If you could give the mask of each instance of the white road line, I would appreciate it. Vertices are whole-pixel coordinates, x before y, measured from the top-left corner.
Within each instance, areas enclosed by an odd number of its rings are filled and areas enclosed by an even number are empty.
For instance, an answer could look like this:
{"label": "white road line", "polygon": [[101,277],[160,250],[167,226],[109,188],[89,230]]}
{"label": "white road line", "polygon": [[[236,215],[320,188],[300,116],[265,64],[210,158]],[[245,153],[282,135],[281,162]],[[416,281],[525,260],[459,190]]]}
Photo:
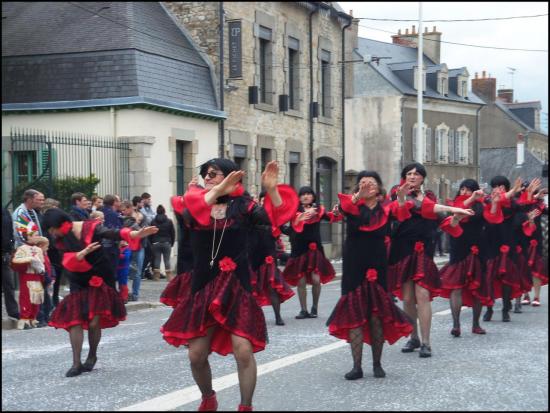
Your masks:
{"label": "white road line", "polygon": [[[435,313],[432,315],[446,315],[451,313],[451,309],[446,309],[448,310],[443,310]],[[465,306],[462,306],[461,309],[463,310],[469,307]]]}
{"label": "white road line", "polygon": [[[120,411],[154,411],[171,410],[191,402],[196,401],[201,399],[201,394],[197,386],[193,385],[177,391],[127,407],[120,409]],[[341,340],[327,345],[272,361],[258,366],[257,371],[257,377],[285,367],[286,367],[304,360],[348,345],[346,341]],[[216,391],[220,391],[238,384],[238,378],[237,373],[233,373],[213,380],[213,387]]]}

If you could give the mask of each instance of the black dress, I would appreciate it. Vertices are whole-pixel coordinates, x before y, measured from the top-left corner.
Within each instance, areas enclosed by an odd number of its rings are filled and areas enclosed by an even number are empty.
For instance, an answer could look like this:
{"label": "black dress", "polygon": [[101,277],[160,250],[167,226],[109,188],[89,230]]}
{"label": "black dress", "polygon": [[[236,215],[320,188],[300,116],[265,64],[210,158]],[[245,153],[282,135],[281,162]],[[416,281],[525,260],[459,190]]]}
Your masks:
{"label": "black dress", "polygon": [[70,293],[58,305],[52,314],[48,325],[57,328],[63,328],[67,330],[76,325],[81,325],[83,329],[88,329],[89,323],[96,315],[100,315],[100,325],[101,329],[114,327],[126,318],[126,310],[122,299],[116,290],[116,284],[115,273],[103,247],[90,253],[81,261],[77,261],[76,254],[91,243],[107,239],[117,241],[123,239],[133,246],[140,239],[131,239],[129,235],[131,231],[128,227],[120,230],[106,228],[96,220],[83,221],[82,227],[81,238],[76,244],[72,244],[63,238],[56,243],[56,247],[63,253],[63,266],[70,283]]}
{"label": "black dress", "polygon": [[466,207],[463,202],[471,196],[462,195],[455,198],[452,206],[463,208],[471,208],[476,215],[462,219],[460,225],[463,232],[459,237],[450,237],[450,260],[440,271],[441,287],[441,297],[449,298],[453,290],[461,288],[462,304],[469,307],[473,306],[475,298],[483,305],[493,305],[493,300],[491,296],[491,287],[486,275],[484,255],[486,248],[482,238],[485,226],[485,221],[483,217],[483,205],[481,201]]}
{"label": "black dress", "polygon": [[367,207],[362,199],[355,205],[351,202],[351,195],[339,194],[340,202],[340,209],[347,222],[346,238],[343,251],[343,272],[341,288],[341,296],[326,324],[329,328],[329,333],[341,339],[349,340],[349,330],[362,326],[364,342],[370,344],[372,340],[370,336],[369,320],[373,316],[379,317],[382,324],[384,338],[390,345],[402,337],[410,335],[413,330],[413,326],[408,317],[393,301],[386,288],[387,256],[387,248],[385,240],[391,215],[399,216],[397,203],[387,201],[377,204],[372,210]]}
{"label": "black dress", "polygon": [[[185,207],[183,214],[184,223],[189,228],[193,260],[191,280],[191,292],[179,302],[166,322],[161,328],[164,340],[177,347],[188,344],[190,339],[206,336],[208,328],[214,327],[210,350],[223,356],[233,352],[231,334],[249,339],[254,352],[264,350],[267,340],[267,333],[264,315],[252,294],[247,244],[251,228],[271,228],[271,223],[264,209],[249,198],[242,195],[244,191],[240,188],[228,197],[226,219],[215,220],[210,216],[212,207],[206,204],[204,196],[207,191],[194,186],[184,195]],[[213,239],[215,257],[212,261],[213,247]]]}

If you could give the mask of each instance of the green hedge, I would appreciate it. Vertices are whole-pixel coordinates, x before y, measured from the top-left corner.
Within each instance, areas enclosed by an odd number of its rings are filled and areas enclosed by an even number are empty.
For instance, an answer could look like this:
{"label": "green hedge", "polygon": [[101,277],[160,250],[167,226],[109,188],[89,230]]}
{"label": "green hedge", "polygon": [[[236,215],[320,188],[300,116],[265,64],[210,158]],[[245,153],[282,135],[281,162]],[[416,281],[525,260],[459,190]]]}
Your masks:
{"label": "green hedge", "polygon": [[101,180],[92,174],[90,177],[79,177],[53,178],[50,192],[49,180],[43,180],[33,183],[31,187],[28,187],[28,183],[21,183],[16,188],[14,198],[14,208],[18,206],[22,200],[22,196],[25,190],[31,188],[41,192],[47,197],[56,199],[61,203],[61,207],[69,212],[70,206],[70,199],[72,194],[76,192],[82,192],[90,198],[95,192],[96,188],[100,181]]}

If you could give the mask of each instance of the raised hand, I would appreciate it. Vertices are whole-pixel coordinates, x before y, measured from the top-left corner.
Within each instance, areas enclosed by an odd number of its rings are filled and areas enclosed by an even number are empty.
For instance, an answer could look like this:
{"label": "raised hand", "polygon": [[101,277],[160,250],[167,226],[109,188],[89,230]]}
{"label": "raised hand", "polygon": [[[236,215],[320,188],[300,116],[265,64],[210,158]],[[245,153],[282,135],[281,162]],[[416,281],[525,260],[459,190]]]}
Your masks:
{"label": "raised hand", "polygon": [[159,230],[159,228],[155,226],[148,226],[143,228],[142,228],[138,231],[136,236],[139,238],[144,238],[150,235],[157,233]]}
{"label": "raised hand", "polygon": [[534,192],[541,186],[542,182],[540,178],[536,178],[532,180],[526,189],[529,197],[529,199],[531,199]]}
{"label": "raised hand", "polygon": [[407,194],[410,188],[410,183],[409,185],[406,181],[404,184],[397,189],[397,195],[398,199],[400,202],[404,202]]}
{"label": "raised hand", "polygon": [[472,194],[473,199],[476,200],[484,197],[485,196],[485,192],[481,189],[474,191]]}
{"label": "raised hand", "polygon": [[193,186],[198,185],[199,179],[198,181],[198,176],[193,176],[191,180],[188,185],[188,189],[189,189]]}
{"label": "raised hand", "polygon": [[227,175],[221,183],[213,187],[213,190],[215,190],[218,197],[230,194],[236,189],[237,185],[241,180],[245,173],[244,171],[233,171]]}
{"label": "raised hand", "polygon": [[541,214],[541,211],[537,208],[534,209],[527,213],[528,218],[530,222],[533,222],[535,218]]}
{"label": "raised hand", "polygon": [[468,216],[472,216],[475,214],[473,210],[471,209],[466,209],[454,207],[449,207],[449,212],[456,216],[461,216],[460,220],[461,219]]}
{"label": "raised hand", "polygon": [[84,259],[85,256],[98,249],[101,248],[101,244],[98,242],[95,242],[91,243],[82,250],[77,253],[77,259],[80,260]]}
{"label": "raised hand", "polygon": [[262,174],[261,179],[262,186],[268,191],[275,188],[278,182],[278,174],[279,170],[278,165],[276,161],[271,161],[267,163],[267,164]]}

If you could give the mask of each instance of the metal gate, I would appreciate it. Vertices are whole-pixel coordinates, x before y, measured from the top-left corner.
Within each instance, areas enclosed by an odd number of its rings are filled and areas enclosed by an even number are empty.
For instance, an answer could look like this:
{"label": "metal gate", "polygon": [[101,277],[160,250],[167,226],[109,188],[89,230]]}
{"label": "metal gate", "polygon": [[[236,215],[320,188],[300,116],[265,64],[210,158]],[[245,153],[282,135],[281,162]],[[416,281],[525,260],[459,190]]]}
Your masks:
{"label": "metal gate", "polygon": [[10,130],[9,162],[11,163],[11,185],[8,206],[12,204],[16,207],[21,200],[21,193],[30,188],[43,192],[45,196],[59,200],[63,206],[68,206],[70,194],[78,191],[83,192],[88,196],[93,196],[92,192],[101,196],[108,194],[118,194],[124,199],[129,199],[129,143],[118,141],[112,137],[106,137],[64,132],[47,132],[35,130],[15,129]]}

